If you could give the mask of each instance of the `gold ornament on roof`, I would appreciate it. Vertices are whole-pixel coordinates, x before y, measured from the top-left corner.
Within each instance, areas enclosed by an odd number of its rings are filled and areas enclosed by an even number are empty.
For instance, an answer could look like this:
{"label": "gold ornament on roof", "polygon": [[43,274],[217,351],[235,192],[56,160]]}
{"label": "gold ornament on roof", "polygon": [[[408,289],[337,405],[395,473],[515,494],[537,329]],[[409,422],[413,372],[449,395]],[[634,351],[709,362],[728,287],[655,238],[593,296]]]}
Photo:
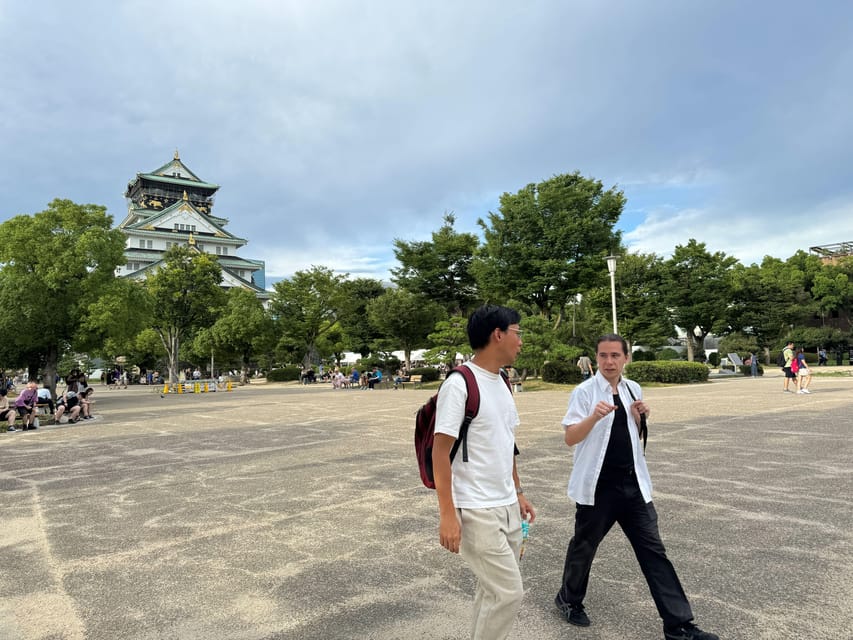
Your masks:
{"label": "gold ornament on roof", "polygon": [[174,156],[174,160],[180,160],[179,155],[178,149],[176,148]]}
{"label": "gold ornament on roof", "polygon": [[190,246],[194,246],[195,244],[195,240],[192,233],[190,233],[188,241],[188,243]]}
{"label": "gold ornament on roof", "polygon": [[187,192],[185,189],[183,192],[183,198],[182,196],[183,201],[188,201],[188,197]]}

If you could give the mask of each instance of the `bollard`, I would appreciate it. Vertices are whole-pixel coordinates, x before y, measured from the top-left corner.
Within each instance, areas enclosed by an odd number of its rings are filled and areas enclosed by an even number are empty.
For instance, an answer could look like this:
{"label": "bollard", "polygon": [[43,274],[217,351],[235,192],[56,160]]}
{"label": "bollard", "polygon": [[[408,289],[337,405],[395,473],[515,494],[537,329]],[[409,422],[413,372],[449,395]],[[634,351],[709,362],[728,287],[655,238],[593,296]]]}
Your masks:
{"label": "bollard", "polygon": [[200,393],[200,383],[196,382],[193,386],[193,392],[196,393]]}
{"label": "bollard", "polygon": [[177,387],[177,392],[178,394],[182,394],[183,392],[183,386],[185,386],[181,383],[179,383]]}
{"label": "bollard", "polygon": [[168,383],[165,383],[162,392],[164,395],[169,393],[169,387]]}
{"label": "bollard", "polygon": [[232,391],[232,382],[228,380],[226,390],[228,391]]}

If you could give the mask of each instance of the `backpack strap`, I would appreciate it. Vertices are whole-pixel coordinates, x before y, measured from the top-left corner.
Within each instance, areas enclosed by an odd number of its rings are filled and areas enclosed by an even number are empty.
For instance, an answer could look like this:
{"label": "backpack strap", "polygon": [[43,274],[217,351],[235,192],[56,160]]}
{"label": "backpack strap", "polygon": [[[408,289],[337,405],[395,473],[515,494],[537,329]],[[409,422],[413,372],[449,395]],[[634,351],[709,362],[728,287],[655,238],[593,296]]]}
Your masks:
{"label": "backpack strap", "polygon": [[464,418],[460,428],[458,436],[450,452],[450,460],[452,462],[459,449],[462,445],[463,461],[468,462],[467,439],[467,434],[469,426],[479,411],[480,399],[479,388],[473,371],[465,365],[454,368],[447,375],[457,372],[463,376],[466,384],[467,395]]}
{"label": "backpack strap", "polygon": [[[640,413],[640,436],[643,442],[643,451],[645,452],[647,440],[648,431],[647,426],[647,421],[645,413]],[[631,389],[630,384],[626,381],[625,383],[630,395],[632,399],[635,403],[637,399],[636,397]]]}
{"label": "backpack strap", "polygon": [[[479,412],[480,400],[479,389],[474,372],[467,366],[462,365],[451,370],[448,375],[457,372],[461,374],[465,380],[467,392],[465,415],[456,440],[450,452],[450,459],[452,463],[461,445],[462,448],[463,461],[468,463],[467,437],[468,428]],[[505,371],[501,369],[500,374],[511,394],[512,386]],[[514,455],[519,455],[519,449],[514,444]]]}

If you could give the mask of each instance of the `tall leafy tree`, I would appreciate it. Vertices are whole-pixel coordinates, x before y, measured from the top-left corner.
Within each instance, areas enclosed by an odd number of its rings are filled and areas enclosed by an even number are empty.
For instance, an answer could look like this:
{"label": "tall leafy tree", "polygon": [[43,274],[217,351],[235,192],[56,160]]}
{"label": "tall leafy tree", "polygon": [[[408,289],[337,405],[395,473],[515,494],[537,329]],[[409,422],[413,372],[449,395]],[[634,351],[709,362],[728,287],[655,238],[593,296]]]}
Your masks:
{"label": "tall leafy tree", "polygon": [[713,331],[721,332],[728,329],[726,321],[730,314],[729,309],[733,299],[732,270],[737,260],[721,252],[710,253],[704,244],[690,238],[687,245],[680,245],[676,247],[671,258],[665,262],[666,303],[672,314],[674,323],[686,331],[688,360],[693,361],[697,352],[702,350],[705,337]]}
{"label": "tall leafy tree", "polygon": [[[629,344],[658,345],[675,336],[675,331],[664,296],[665,286],[665,272],[662,258],[654,254],[630,253],[623,249],[619,253],[615,278],[617,321],[619,333],[625,337]],[[599,333],[612,331],[611,291],[609,287],[600,287],[585,293],[584,301],[595,307],[600,321],[595,326]]]}
{"label": "tall leafy tree", "polygon": [[212,325],[224,303],[226,295],[221,286],[221,268],[214,258],[191,247],[175,246],[166,251],[163,257],[164,264],[144,282],[152,299],[151,325],[160,337],[169,360],[169,381],[174,384],[178,381],[179,356],[182,343],[193,336],[196,330]]}
{"label": "tall leafy tree", "polygon": [[0,331],[4,335],[2,353],[6,365],[27,366],[31,375],[35,377],[39,368],[43,367],[46,383],[52,387],[55,383],[56,365],[64,349],[75,346],[82,336],[80,330],[86,320],[89,307],[113,281],[116,267],[124,261],[125,236],[119,231],[112,229],[112,218],[101,205],[77,204],[69,200],[56,199],[49,204],[47,209],[37,214],[15,216],[0,225],[0,306],[8,312],[0,315]]}
{"label": "tall leafy tree", "polygon": [[251,291],[239,288],[228,289],[226,303],[222,312],[210,328],[209,333],[214,347],[227,354],[233,355],[239,363],[241,373],[240,377],[242,384],[248,382],[248,372],[250,364],[255,356],[272,350],[275,342],[274,324],[271,316],[267,313],[258,297]]}
{"label": "tall leafy tree", "polygon": [[451,315],[464,315],[473,304],[477,296],[476,281],[470,269],[479,241],[476,235],[469,233],[459,233],[454,229],[455,217],[452,213],[445,213],[442,227],[432,234],[432,240],[428,242],[406,242],[400,239],[394,241],[394,254],[401,266],[392,270],[393,280],[399,287],[438,303]]}
{"label": "tall leafy tree", "polygon": [[436,323],[446,315],[441,306],[422,297],[401,289],[388,289],[383,295],[368,303],[368,314],[372,324],[404,351],[406,368],[410,368],[412,350],[427,346],[428,342],[427,336],[434,330]]}
{"label": "tall leafy tree", "polygon": [[555,176],[537,184],[530,184],[514,194],[503,193],[498,213],[490,213],[487,221],[479,220],[485,240],[480,253],[472,268],[484,298],[497,301],[516,300],[533,307],[542,315],[559,325],[567,305],[576,294],[601,285],[606,275],[604,257],[620,245],[620,233],[614,230],[625,203],[623,193],[615,188],[605,189],[600,181],[584,177],[576,173]]}
{"label": "tall leafy tree", "polygon": [[367,357],[371,350],[371,344],[380,336],[378,332],[370,323],[367,312],[367,304],[384,293],[385,289],[379,280],[368,278],[359,278],[351,280],[347,280],[341,283],[341,294],[338,307],[337,319],[340,324],[348,349],[360,353],[362,357]]}
{"label": "tall leafy tree", "polygon": [[321,266],[312,266],[309,270],[296,272],[292,278],[275,283],[270,303],[270,311],[276,324],[276,333],[279,338],[279,351],[292,354],[301,359],[305,365],[318,362],[317,340],[335,325],[346,275],[335,275],[331,269]]}
{"label": "tall leafy tree", "polygon": [[451,366],[455,363],[456,353],[470,353],[470,346],[467,333],[467,319],[461,316],[452,316],[447,319],[438,321],[433,332],[426,337],[432,346],[424,354],[425,361],[434,364],[445,363]]}
{"label": "tall leafy tree", "polygon": [[728,331],[740,332],[754,340],[757,347],[763,351],[765,363],[771,350],[779,346],[780,341],[784,339],[792,326],[805,322],[811,314],[811,305],[805,287],[805,274],[793,263],[766,256],[760,265],[753,264],[749,266],[734,265],[731,273],[732,293],[730,304],[726,307]]}

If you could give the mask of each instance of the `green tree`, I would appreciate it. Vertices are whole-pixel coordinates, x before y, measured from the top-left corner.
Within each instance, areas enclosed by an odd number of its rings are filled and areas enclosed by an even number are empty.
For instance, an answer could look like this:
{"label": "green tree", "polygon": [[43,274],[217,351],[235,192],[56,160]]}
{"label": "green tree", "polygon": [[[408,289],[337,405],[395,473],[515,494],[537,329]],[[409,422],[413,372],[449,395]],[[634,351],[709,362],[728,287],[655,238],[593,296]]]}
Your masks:
{"label": "green tree", "polygon": [[178,245],[167,250],[163,257],[164,265],[145,281],[152,303],[151,325],[160,337],[168,359],[170,384],[178,382],[179,355],[182,343],[191,338],[197,330],[212,325],[227,296],[221,286],[221,268],[214,258],[193,248]]}
{"label": "green tree", "polygon": [[276,334],[279,338],[278,350],[297,357],[306,365],[319,362],[319,354],[317,348],[317,340],[334,326],[336,322],[346,276],[335,275],[329,267],[313,266],[309,270],[296,272],[292,278],[275,283],[270,305],[270,311],[276,324]]}
{"label": "green tree", "polygon": [[432,242],[408,242],[398,239],[394,241],[394,254],[401,266],[391,270],[392,280],[401,288],[440,304],[451,315],[464,315],[475,302],[477,294],[476,281],[470,269],[473,258],[479,244],[478,236],[468,233],[459,233],[454,230],[455,216],[451,213],[445,213],[442,227],[432,234]]}
{"label": "green tree", "polygon": [[445,320],[441,320],[436,323],[434,331],[427,336],[431,348],[425,352],[424,359],[427,363],[434,364],[444,363],[450,366],[454,366],[457,353],[470,353],[470,346],[467,333],[467,319],[460,316],[452,316]]}
{"label": "green tree", "polygon": [[272,350],[275,342],[274,324],[272,318],[265,310],[262,303],[252,291],[238,288],[233,288],[227,291],[227,299],[223,311],[209,330],[212,346],[227,354],[235,356],[239,364],[241,373],[240,378],[242,384],[247,383],[249,366],[255,356]]}
{"label": "green tree", "polygon": [[[623,250],[620,254],[615,275],[617,320],[619,333],[632,345],[642,344],[654,347],[664,343],[669,338],[675,336],[675,329],[664,299],[665,283],[665,272],[662,258],[654,254],[630,253]],[[600,287],[585,294],[584,299],[596,308],[598,320],[596,327],[598,334],[612,331],[612,301],[609,287]]]}
{"label": "green tree", "polygon": [[515,367],[521,371],[522,382],[526,379],[529,371],[538,374],[546,362],[558,360],[569,361],[581,355],[582,348],[567,344],[560,338],[560,328],[555,329],[551,323],[542,315],[535,315],[523,318],[519,326],[523,329],[522,348],[515,362]]}
{"label": "green tree", "polygon": [[722,252],[710,253],[704,244],[691,238],[686,245],[677,246],[672,256],[665,264],[666,305],[671,311],[674,323],[686,332],[688,360],[694,361],[696,352],[703,352],[704,338],[713,331],[722,332],[730,330],[726,322],[730,315],[729,309],[733,299],[733,289],[731,272],[737,260]]}
{"label": "green tree", "polygon": [[426,346],[428,341],[427,337],[434,329],[437,322],[445,316],[443,308],[438,304],[401,289],[387,289],[383,295],[368,303],[368,314],[371,322],[388,340],[393,341],[394,345],[404,351],[406,368],[410,368],[412,350]]}
{"label": "green tree", "polygon": [[54,389],[57,363],[65,349],[73,348],[87,337],[80,329],[85,324],[88,308],[114,280],[116,267],[124,261],[125,236],[118,230],[111,229],[112,219],[104,207],[91,204],[80,205],[68,200],[55,199],[41,213],[15,216],[0,225],[0,305],[8,311],[0,317],[0,330],[4,337],[1,352],[5,365],[27,366],[32,377],[36,378],[39,368],[43,366],[45,383]]}
{"label": "green tree", "polygon": [[385,289],[379,280],[367,278],[358,278],[351,280],[347,280],[341,283],[341,294],[339,300],[337,318],[343,332],[347,348],[358,353],[363,357],[367,357],[375,340],[381,336],[370,323],[367,313],[367,306],[368,302],[382,295]]}
{"label": "green tree", "polygon": [[489,213],[488,222],[478,220],[486,239],[472,267],[483,298],[499,302],[516,300],[535,309],[558,326],[562,320],[566,306],[580,293],[602,285],[606,276],[605,256],[620,245],[620,233],[614,230],[625,203],[624,195],[615,188],[605,190],[601,182],[575,173],[556,176],[539,184],[530,184],[515,194],[504,193],[501,197],[499,213]]}

